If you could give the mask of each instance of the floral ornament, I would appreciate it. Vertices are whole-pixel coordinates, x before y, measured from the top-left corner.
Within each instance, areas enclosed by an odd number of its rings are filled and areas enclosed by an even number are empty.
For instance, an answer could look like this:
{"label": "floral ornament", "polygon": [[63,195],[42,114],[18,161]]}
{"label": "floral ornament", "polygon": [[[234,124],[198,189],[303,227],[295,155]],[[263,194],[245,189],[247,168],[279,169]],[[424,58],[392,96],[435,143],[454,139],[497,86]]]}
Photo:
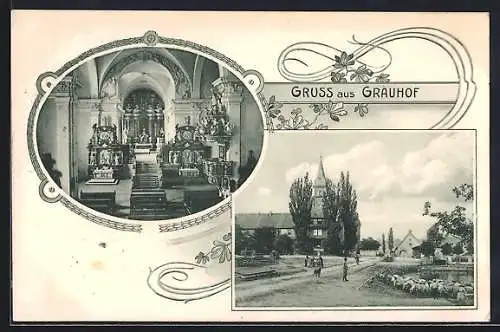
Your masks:
{"label": "floral ornament", "polygon": [[202,252],[198,252],[200,253],[195,257],[196,263],[201,264],[206,264],[210,260],[209,256]]}
{"label": "floral ornament", "polygon": [[359,67],[351,74],[350,79],[355,82],[361,83],[365,83],[369,81],[371,76],[373,75],[373,71],[367,68],[366,69],[366,65],[363,65]]}
{"label": "floral ornament", "polygon": [[144,36],[143,38],[143,42],[147,45],[150,46],[154,46],[158,41],[158,34],[154,31],[147,31]]}
{"label": "floral ornament", "polygon": [[355,112],[356,112],[362,117],[363,117],[367,114],[369,110],[368,109],[368,105],[366,104],[359,104],[355,106],[354,111]]}
{"label": "floral ornament", "polygon": [[332,71],[331,76],[331,81],[334,83],[347,83],[347,80],[346,75],[344,72],[336,71],[338,72]]}
{"label": "floral ornament", "polygon": [[389,75],[390,74],[382,73],[375,77],[375,82],[378,83],[386,83],[390,82]]}
{"label": "floral ornament", "polygon": [[316,116],[311,120],[304,119],[302,108],[297,108],[291,111],[291,118],[286,118],[282,113],[278,118],[279,123],[276,127],[277,129],[292,130],[296,130],[300,129],[304,130],[311,129],[328,129],[328,126],[321,122],[318,123],[320,116],[329,115],[330,119],[337,122],[340,122],[340,117],[348,114],[344,107],[344,103],[336,103],[330,100],[327,104],[313,104],[309,106],[311,107]]}
{"label": "floral ornament", "polygon": [[221,264],[227,261],[227,262],[231,261],[231,240],[232,236],[231,233],[228,233],[223,236],[223,242],[217,240],[213,241],[213,246],[209,252],[205,253],[200,251],[195,257],[195,261],[199,264],[204,264],[208,263],[211,259],[216,260]]}
{"label": "floral ornament", "polygon": [[353,54],[348,54],[344,51],[343,50],[340,56],[341,57],[337,56],[334,57],[335,61],[334,68],[339,68],[337,69],[343,68],[347,68],[345,67],[350,66],[354,65],[355,61],[353,60],[354,56]]}

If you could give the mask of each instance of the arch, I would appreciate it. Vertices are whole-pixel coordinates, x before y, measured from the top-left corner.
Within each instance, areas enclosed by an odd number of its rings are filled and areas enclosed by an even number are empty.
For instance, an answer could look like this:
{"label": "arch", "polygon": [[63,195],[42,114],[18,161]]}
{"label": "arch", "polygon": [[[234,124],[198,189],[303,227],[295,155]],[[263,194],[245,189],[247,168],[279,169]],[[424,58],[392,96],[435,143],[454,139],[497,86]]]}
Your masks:
{"label": "arch", "polygon": [[[162,97],[165,104],[166,105],[170,104],[171,100],[176,98],[175,82],[170,72],[165,68],[156,62],[152,61],[146,62],[135,62],[128,65],[117,75],[119,78],[119,96],[120,100],[124,99],[129,91],[139,85],[149,86]],[[141,79],[146,82],[141,83]]]}
{"label": "arch", "polygon": [[120,100],[123,102],[127,97],[130,93],[138,89],[149,89],[153,91],[159,95],[162,99],[165,105],[169,105],[172,98],[172,93],[176,93],[173,90],[173,85],[170,85],[170,89],[164,86],[155,78],[148,74],[136,73],[130,73],[123,75],[119,82],[121,91]]}
{"label": "arch", "polygon": [[204,66],[206,59],[205,57],[198,55],[197,54],[194,67],[193,80],[193,87],[192,92],[193,90],[192,96],[193,98],[198,99],[200,98],[201,88],[201,78]]}
{"label": "arch", "polygon": [[92,59],[82,64],[75,72],[78,84],[79,94],[80,97],[91,98],[97,98],[99,94],[98,79],[97,68],[95,60]]}
{"label": "arch", "polygon": [[124,69],[130,65],[137,62],[156,62],[167,70],[171,75],[175,84],[176,92],[181,95],[187,90],[192,91],[192,81],[184,67],[166,50],[158,51],[154,51],[147,49],[140,49],[130,53],[123,53],[123,56],[115,57],[114,61],[106,68],[106,71],[101,80],[100,85],[108,79],[112,77],[117,77],[124,73]]}

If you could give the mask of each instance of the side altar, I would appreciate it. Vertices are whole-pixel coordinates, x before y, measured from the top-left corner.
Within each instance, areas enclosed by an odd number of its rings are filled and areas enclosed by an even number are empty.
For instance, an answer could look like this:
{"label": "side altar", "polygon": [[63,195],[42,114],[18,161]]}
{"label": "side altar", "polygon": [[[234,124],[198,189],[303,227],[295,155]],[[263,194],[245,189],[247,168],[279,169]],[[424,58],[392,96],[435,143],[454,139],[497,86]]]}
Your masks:
{"label": "side altar", "polygon": [[130,153],[128,145],[119,144],[116,132],[117,130],[116,125],[108,126],[100,126],[93,124],[93,135],[90,140],[88,147],[89,152],[88,171],[90,179],[86,184],[118,184],[123,165],[129,162]]}

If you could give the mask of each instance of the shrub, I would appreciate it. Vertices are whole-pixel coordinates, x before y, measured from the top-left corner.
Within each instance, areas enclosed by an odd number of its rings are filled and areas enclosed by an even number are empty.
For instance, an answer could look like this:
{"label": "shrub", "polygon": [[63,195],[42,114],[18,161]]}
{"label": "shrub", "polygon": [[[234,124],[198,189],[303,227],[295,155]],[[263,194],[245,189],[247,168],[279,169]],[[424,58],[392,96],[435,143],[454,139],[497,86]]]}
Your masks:
{"label": "shrub", "polygon": [[386,256],[381,260],[384,262],[394,262],[394,257],[392,256]]}

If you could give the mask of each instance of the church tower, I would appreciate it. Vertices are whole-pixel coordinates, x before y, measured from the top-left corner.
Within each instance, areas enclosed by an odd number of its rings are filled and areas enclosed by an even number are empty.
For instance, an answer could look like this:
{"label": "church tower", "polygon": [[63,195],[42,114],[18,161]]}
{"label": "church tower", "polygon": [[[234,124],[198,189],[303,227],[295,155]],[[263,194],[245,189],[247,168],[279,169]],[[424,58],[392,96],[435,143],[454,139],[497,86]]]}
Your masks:
{"label": "church tower", "polygon": [[317,176],[314,182],[313,195],[316,196],[322,197],[326,191],[326,177],[324,168],[323,163],[323,159],[321,155],[320,156],[320,160],[318,172]]}
{"label": "church tower", "polygon": [[323,208],[323,202],[324,196],[326,192],[326,184],[327,180],[324,168],[322,155],[320,158],[318,173],[314,181],[313,186],[313,192],[311,214],[311,219],[312,223],[310,236],[313,238],[314,248],[324,248],[325,242],[327,236],[327,232]]}
{"label": "church tower", "polygon": [[327,181],[323,164],[323,159],[320,155],[320,160],[318,172],[317,176],[313,184],[313,192],[312,203],[311,216],[313,220],[320,223],[324,219],[323,206],[323,198],[326,191],[326,181]]}

